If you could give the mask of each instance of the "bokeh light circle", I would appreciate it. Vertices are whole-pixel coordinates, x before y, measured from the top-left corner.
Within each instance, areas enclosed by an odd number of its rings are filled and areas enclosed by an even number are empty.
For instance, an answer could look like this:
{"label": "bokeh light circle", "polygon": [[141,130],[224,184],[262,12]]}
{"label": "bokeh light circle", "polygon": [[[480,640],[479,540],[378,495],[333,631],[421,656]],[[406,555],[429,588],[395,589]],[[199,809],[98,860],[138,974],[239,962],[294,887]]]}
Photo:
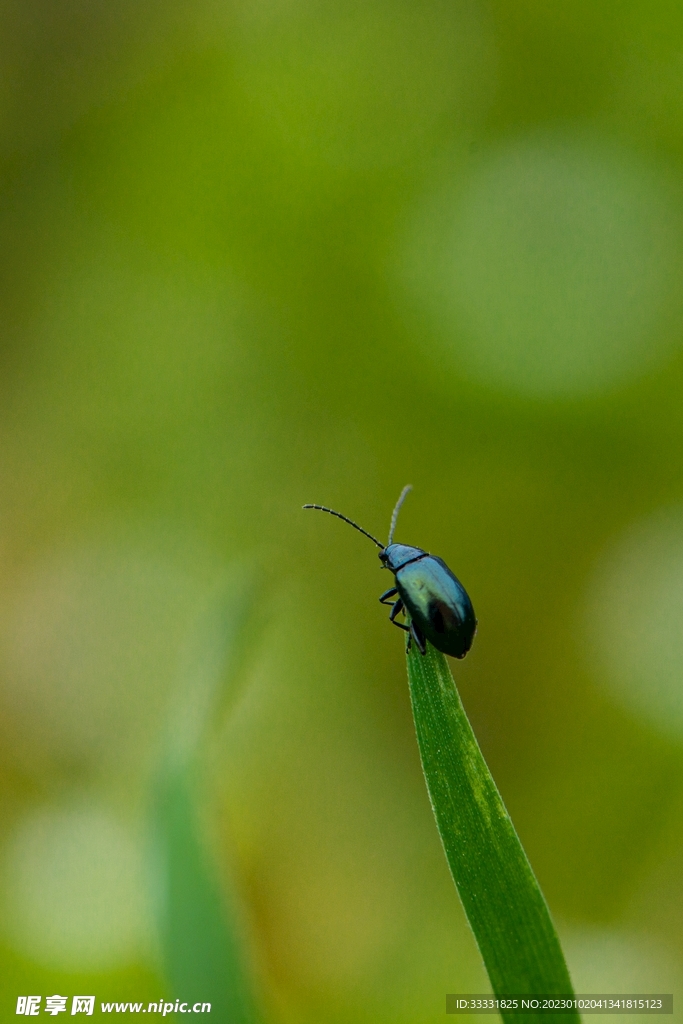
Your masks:
{"label": "bokeh light circle", "polygon": [[45,966],[68,970],[102,970],[121,966],[138,958],[149,936],[144,881],[144,861],[140,847],[132,834],[105,809],[94,805],[65,807],[46,807],[28,814],[15,830],[4,853],[3,874],[6,936],[16,949]]}
{"label": "bokeh light circle", "polygon": [[[677,990],[681,980],[681,969],[674,949],[649,934],[623,929],[593,927],[561,929],[561,939],[575,988],[577,993],[620,992],[669,992]],[[635,1022],[645,1019],[647,1015],[628,1015]]]}
{"label": "bokeh light circle", "polygon": [[426,199],[414,219],[404,269],[408,285],[431,316],[443,341],[443,352],[470,376],[526,395],[550,398],[598,393],[633,378],[667,355],[673,344],[667,324],[675,307],[675,285],[681,250],[675,210],[666,178],[631,153],[597,139],[568,133],[520,138],[494,149],[474,167],[465,181],[455,180]]}
{"label": "bokeh light circle", "polygon": [[[28,770],[41,772],[48,765],[87,775],[106,773],[118,767],[127,773],[140,768],[179,673],[180,659],[213,575],[209,552],[185,533],[158,522],[155,528],[123,524],[55,549],[28,564],[2,596],[0,623],[0,705],[26,746]],[[17,745],[16,736],[6,740]]]}
{"label": "bokeh light circle", "polygon": [[683,739],[683,508],[664,511],[630,530],[607,551],[596,568],[586,604],[586,618],[589,643],[587,649],[592,661],[619,702],[657,728],[679,739]]}

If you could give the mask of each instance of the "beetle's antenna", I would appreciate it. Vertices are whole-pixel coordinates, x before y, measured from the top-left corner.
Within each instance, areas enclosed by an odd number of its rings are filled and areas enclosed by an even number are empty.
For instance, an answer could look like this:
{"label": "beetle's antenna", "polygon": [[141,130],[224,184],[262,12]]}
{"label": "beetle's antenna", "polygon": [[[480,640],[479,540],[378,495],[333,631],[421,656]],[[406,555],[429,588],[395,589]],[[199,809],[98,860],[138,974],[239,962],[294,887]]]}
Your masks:
{"label": "beetle's antenna", "polygon": [[329,508],[315,504],[305,504],[302,509],[317,509],[328,513],[341,519],[356,529],[374,542],[380,549],[384,550],[384,546],[375,538],[353,521],[341,514]]}
{"label": "beetle's antenna", "polygon": [[395,529],[399,512],[402,505],[409,492],[412,490],[412,485],[406,485],[402,490],[392,514],[389,534],[389,538],[387,543],[387,547],[392,544]]}

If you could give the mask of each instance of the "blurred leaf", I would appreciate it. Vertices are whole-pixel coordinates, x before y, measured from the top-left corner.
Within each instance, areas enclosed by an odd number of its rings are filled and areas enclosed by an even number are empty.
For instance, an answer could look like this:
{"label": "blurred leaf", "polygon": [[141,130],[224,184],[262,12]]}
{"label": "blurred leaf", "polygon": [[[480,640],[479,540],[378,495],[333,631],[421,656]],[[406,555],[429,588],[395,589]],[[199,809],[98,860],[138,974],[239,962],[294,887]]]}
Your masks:
{"label": "blurred leaf", "polygon": [[[431,802],[452,875],[477,942],[495,994],[571,994],[573,990],[560,944],[542,893],[468,721],[444,655],[429,645],[424,657],[413,647],[407,654],[410,691],[420,753]],[[538,1016],[548,1024],[556,1016],[528,1014],[526,1020]],[[560,1014],[558,1020],[574,1019],[575,1014]],[[518,1020],[516,1014],[501,1014],[505,1019]]]}
{"label": "blurred leaf", "polygon": [[210,1002],[212,1017],[226,1024],[253,1024],[260,1019],[254,1002],[247,964],[245,933],[236,898],[215,865],[198,815],[199,787],[203,757],[234,699],[236,676],[246,654],[256,591],[253,579],[239,573],[202,618],[189,659],[178,706],[171,720],[164,763],[154,795],[153,815],[161,863],[161,882],[159,926],[163,965],[172,996],[188,1002]]}
{"label": "blurred leaf", "polygon": [[251,569],[240,566],[232,570],[224,584],[200,613],[190,642],[187,646],[180,682],[169,718],[162,770],[171,775],[182,770],[196,773],[210,745],[218,739],[219,733],[237,698],[245,662],[255,647],[255,641],[268,614],[262,591],[262,582]]}
{"label": "blurred leaf", "polygon": [[258,1019],[253,1002],[242,949],[242,941],[234,901],[228,899],[206,852],[198,824],[192,787],[185,772],[168,777],[158,791],[156,816],[163,857],[165,896],[161,918],[161,942],[165,971],[172,996],[190,1002],[210,1002],[212,1019],[227,1024],[251,1024]]}

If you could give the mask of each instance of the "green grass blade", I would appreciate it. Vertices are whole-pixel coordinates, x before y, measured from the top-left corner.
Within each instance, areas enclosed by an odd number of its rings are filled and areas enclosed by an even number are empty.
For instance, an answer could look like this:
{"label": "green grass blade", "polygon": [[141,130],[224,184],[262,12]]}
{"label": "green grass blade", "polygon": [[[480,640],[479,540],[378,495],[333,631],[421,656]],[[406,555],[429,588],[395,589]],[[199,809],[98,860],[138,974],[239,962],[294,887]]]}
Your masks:
{"label": "green grass blade", "polygon": [[224,1024],[255,1024],[258,1016],[253,1000],[248,969],[244,960],[242,932],[234,903],[219,880],[204,843],[196,816],[196,802],[188,775],[183,772],[166,778],[157,791],[156,822],[163,861],[164,894],[160,924],[161,951],[171,995],[193,1004],[207,1002],[211,1004],[211,1019]]}
{"label": "green grass blade", "polygon": [[[478,945],[495,994],[573,994],[573,989],[561,947],[542,893],[471,728],[444,655],[429,645],[424,657],[413,647],[407,655],[410,690],[421,760],[434,813],[452,875]],[[537,1017],[549,1024],[556,1015],[544,1014]],[[557,1015],[565,1023],[575,1018],[573,1014]],[[514,1014],[502,1014],[505,1019],[520,1019]]]}
{"label": "green grass blade", "polygon": [[184,667],[176,705],[170,717],[167,737],[153,792],[150,808],[159,861],[158,908],[158,930],[163,969],[171,995],[191,1004],[211,1002],[211,1020],[225,1024],[258,1024],[261,1018],[254,994],[254,980],[247,949],[246,932],[235,893],[231,892],[230,872],[220,871],[202,824],[199,808],[203,802],[208,754],[235,699],[237,684],[255,625],[254,618],[255,580],[244,571],[233,576],[202,615]]}

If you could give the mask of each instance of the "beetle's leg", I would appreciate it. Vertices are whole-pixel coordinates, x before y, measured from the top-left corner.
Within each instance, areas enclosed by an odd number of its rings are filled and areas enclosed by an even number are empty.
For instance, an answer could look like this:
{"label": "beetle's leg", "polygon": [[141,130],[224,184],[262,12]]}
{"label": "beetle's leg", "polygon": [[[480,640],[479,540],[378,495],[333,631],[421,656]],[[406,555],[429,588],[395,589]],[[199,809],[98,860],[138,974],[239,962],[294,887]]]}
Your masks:
{"label": "beetle's leg", "polygon": [[416,625],[412,620],[409,629],[411,636],[414,640],[421,655],[426,655],[426,644],[425,639]]}
{"label": "beetle's leg", "polygon": [[397,627],[409,632],[409,627],[396,621],[396,617],[404,608],[403,602],[400,598],[394,603],[389,599],[396,596],[398,592],[397,588],[390,588],[379,599],[382,604],[392,604],[392,610],[389,619]]}
{"label": "beetle's leg", "polygon": [[403,603],[399,597],[394,603],[389,616],[389,622],[398,627],[399,630],[405,630],[405,632],[410,633],[411,631],[410,627],[396,622],[396,617],[403,609]]}
{"label": "beetle's leg", "polygon": [[411,632],[409,626],[396,621],[396,616],[404,610],[403,601],[399,598],[393,605],[389,618],[391,623],[407,632]]}
{"label": "beetle's leg", "polygon": [[390,620],[394,625],[403,630],[409,633],[410,633],[410,627],[404,624],[394,620]]}

